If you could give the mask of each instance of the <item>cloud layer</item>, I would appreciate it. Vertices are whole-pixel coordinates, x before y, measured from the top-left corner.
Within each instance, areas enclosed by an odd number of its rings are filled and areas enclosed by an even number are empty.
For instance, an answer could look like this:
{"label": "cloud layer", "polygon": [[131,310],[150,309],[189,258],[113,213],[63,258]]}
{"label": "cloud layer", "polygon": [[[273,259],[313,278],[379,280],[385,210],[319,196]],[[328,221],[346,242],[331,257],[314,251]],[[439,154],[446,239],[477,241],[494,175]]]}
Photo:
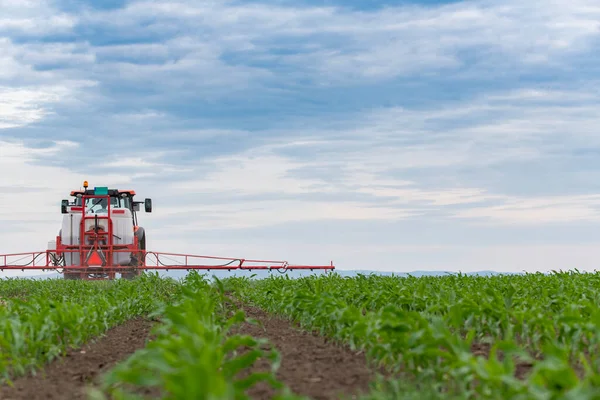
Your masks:
{"label": "cloud layer", "polygon": [[[567,268],[571,262],[593,269],[594,236],[589,236],[600,214],[598,107],[597,54],[600,8],[594,1],[470,2],[359,7],[336,1],[325,7],[308,2],[148,2],[17,2],[0,0],[0,169],[11,172],[0,177],[0,253],[42,249],[58,230],[60,200],[87,178],[93,185],[127,186],[155,200],[155,213],[143,217],[151,245],[160,250],[293,259],[300,263],[339,260],[340,268],[475,270],[491,267],[504,270]],[[575,250],[592,258],[569,256]]]}

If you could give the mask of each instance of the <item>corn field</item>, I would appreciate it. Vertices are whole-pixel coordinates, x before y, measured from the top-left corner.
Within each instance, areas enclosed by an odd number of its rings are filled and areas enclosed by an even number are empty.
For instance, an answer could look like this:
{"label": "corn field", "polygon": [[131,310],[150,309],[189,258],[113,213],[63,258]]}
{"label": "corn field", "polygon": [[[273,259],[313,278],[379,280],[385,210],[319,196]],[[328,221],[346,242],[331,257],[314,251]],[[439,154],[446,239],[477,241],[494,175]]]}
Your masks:
{"label": "corn field", "polygon": [[[65,352],[108,332],[111,328],[137,316],[149,319],[155,324],[146,345],[110,368],[97,384],[86,389],[90,399],[246,399],[251,388],[263,384],[275,391],[278,399],[309,398],[293,391],[278,370],[285,361],[276,347],[270,346],[269,331],[254,336],[236,332],[238,326],[255,322],[243,310],[252,306],[289,323],[291,328],[310,331],[351,352],[365,355],[367,366],[377,372],[368,392],[356,396],[365,399],[476,399],[591,399],[600,397],[600,310],[600,277],[595,274],[572,273],[534,274],[485,277],[458,275],[438,277],[418,277],[359,276],[347,278],[334,274],[293,279],[281,275],[259,280],[246,278],[210,279],[193,272],[180,282],[148,274],[132,281],[117,280],[100,282],[8,279],[0,282],[0,372],[5,386],[60,359]],[[254,366],[260,362],[269,368],[256,373]]]}

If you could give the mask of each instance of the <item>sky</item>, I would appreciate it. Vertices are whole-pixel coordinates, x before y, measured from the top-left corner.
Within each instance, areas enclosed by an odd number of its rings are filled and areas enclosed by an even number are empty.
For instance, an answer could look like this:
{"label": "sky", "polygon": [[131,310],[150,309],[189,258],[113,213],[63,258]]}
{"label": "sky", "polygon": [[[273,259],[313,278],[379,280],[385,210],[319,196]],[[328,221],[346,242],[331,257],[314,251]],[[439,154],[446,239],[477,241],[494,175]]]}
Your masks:
{"label": "sky", "polygon": [[232,257],[279,259],[301,264],[329,264],[332,260],[337,269],[365,269],[405,272],[417,270],[527,272],[574,269],[594,271],[600,258],[600,51],[600,4],[595,0],[413,1],[321,0],[181,1],[0,0],[0,254],[44,250],[60,229],[60,202],[87,179],[91,185],[132,190],[153,200],[154,212],[140,215],[140,224],[146,229],[149,250]]}

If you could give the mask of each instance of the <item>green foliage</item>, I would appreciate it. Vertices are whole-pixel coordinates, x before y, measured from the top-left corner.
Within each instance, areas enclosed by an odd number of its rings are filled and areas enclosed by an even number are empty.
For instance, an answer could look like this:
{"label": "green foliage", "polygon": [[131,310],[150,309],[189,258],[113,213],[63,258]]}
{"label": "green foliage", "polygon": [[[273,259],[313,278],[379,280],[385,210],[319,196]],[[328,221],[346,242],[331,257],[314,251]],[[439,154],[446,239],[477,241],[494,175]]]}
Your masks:
{"label": "green foliage", "polygon": [[[121,280],[109,282],[0,280],[0,376],[6,380],[32,370],[114,326],[142,314],[159,321],[153,331],[153,341],[107,373],[102,386],[91,394],[93,399],[143,399],[147,396],[169,399],[247,399],[247,390],[261,381],[279,390],[279,399],[299,399],[275,376],[280,360],[277,351],[268,349],[264,340],[234,333],[234,328],[247,320],[242,311],[231,312],[226,293],[278,315],[287,317],[355,349],[364,351],[373,365],[386,368],[395,377],[375,382],[371,393],[363,399],[558,399],[591,399],[600,397],[600,290],[600,275],[575,273],[533,274],[518,276],[475,277],[462,275],[414,278],[367,276],[344,278],[336,274],[296,279],[275,276],[259,281],[242,278],[232,278],[211,282],[192,272],[181,283],[147,274],[133,281]],[[264,373],[249,373],[261,359],[272,368]]]}
{"label": "green foliage", "polygon": [[6,295],[16,295],[21,297],[6,297],[0,307],[0,374],[4,383],[11,383],[10,378],[34,371],[44,364],[65,353],[67,349],[77,347],[90,339],[100,335],[110,328],[137,316],[146,314],[154,310],[160,300],[166,301],[177,288],[173,281],[160,279],[156,276],[144,276],[135,281],[118,280],[101,282],[89,281],[42,280],[38,281],[18,280],[0,281],[0,292]]}
{"label": "green foliage", "polygon": [[[111,370],[104,378],[102,388],[93,392],[94,399],[104,399],[106,394],[115,399],[143,399],[143,393],[159,394],[165,399],[248,399],[246,391],[260,381],[265,382],[277,389],[283,389],[277,398],[290,400],[299,398],[291,395],[285,386],[274,377],[279,364],[279,353],[274,350],[267,351],[264,347],[267,342],[247,335],[233,334],[230,329],[246,320],[243,312],[239,311],[232,316],[227,315],[227,309],[224,305],[223,287],[219,283],[212,285],[192,271],[187,277],[177,299],[153,314],[162,321],[154,330],[155,339],[128,359]],[[268,360],[272,367],[270,371],[248,373],[248,369],[262,358]]]}
{"label": "green foliage", "polygon": [[[345,278],[335,274],[291,280],[276,276],[258,281],[232,277],[222,282],[240,299],[296,321],[306,328],[317,329],[323,334],[366,352],[372,362],[411,380],[411,387],[427,388],[429,395],[447,398],[506,398],[521,399],[596,398],[600,393],[598,345],[600,341],[599,276],[595,274],[555,273],[551,275],[538,274],[486,277],[455,275],[440,277],[387,277],[374,275]],[[472,346],[484,346],[490,344],[489,357],[475,354]],[[533,365],[525,376],[517,376],[517,370],[527,364]]]}

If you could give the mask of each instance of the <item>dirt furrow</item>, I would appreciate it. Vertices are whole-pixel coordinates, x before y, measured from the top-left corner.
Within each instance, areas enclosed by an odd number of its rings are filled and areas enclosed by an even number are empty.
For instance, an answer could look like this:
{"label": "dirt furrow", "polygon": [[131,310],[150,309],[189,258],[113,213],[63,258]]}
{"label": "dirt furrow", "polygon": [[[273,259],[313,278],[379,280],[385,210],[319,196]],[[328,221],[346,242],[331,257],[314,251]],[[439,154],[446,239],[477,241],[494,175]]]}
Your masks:
{"label": "dirt furrow", "polygon": [[14,380],[14,387],[0,386],[0,400],[19,400],[23,399],[32,400],[87,399],[85,388],[90,384],[95,383],[100,376],[118,362],[125,359],[137,350],[144,347],[152,325],[150,321],[143,319],[134,319],[111,329],[102,337],[85,345],[79,349],[69,351],[66,356],[58,359],[49,364],[35,376],[24,376]]}
{"label": "dirt furrow", "polygon": [[[375,372],[368,368],[366,357],[362,354],[353,352],[348,349],[327,341],[321,336],[296,328],[288,321],[270,315],[258,308],[243,306],[246,315],[261,322],[264,327],[248,324],[244,324],[235,332],[269,339],[275,348],[281,353],[282,359],[280,368],[277,374],[277,378],[287,385],[294,393],[307,396],[318,400],[339,399],[342,394],[350,397],[354,394],[367,393],[369,389],[369,382],[375,378]],[[268,385],[261,383],[247,392],[251,397],[258,400],[271,399],[275,392]],[[268,371],[268,365],[266,360],[255,365],[253,372]]]}

